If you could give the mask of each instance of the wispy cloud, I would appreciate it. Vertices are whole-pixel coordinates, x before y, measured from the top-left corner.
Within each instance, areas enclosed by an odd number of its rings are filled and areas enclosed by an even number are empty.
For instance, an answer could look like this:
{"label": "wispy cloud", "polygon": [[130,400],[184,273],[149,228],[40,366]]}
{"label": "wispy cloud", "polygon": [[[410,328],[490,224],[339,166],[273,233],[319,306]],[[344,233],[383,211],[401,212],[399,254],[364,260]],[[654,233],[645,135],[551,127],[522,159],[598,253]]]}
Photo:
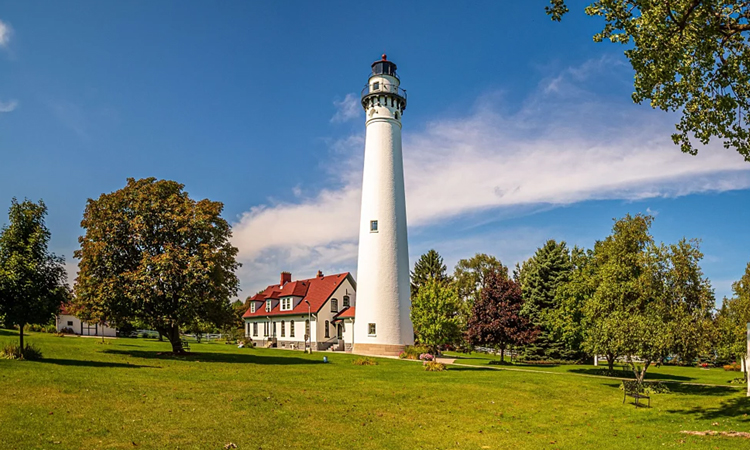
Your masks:
{"label": "wispy cloud", "polygon": [[358,98],[354,93],[348,93],[343,100],[334,100],[334,105],[336,108],[336,112],[331,119],[331,122],[336,123],[340,123],[359,118],[362,114],[362,107]]}
{"label": "wispy cloud", "polygon": [[50,103],[50,108],[57,119],[66,127],[72,131],[82,139],[87,140],[89,137],[88,128],[89,130],[89,121],[83,109],[75,103],[62,101],[62,102]]}
{"label": "wispy cloud", "polygon": [[10,41],[13,31],[9,24],[0,20],[0,47],[4,48],[7,47]]}
{"label": "wispy cloud", "polygon": [[[479,100],[477,108],[465,117],[434,120],[421,129],[404,131],[404,156],[408,218],[411,231],[434,227],[442,222],[472,214],[496,212],[531,205],[565,205],[588,200],[671,197],[710,191],[750,188],[750,168],[736,153],[718,146],[704,149],[696,158],[682,154],[669,138],[672,117],[640,108],[594,100],[591,96],[569,96],[564,86],[581,89],[582,71],[602,70],[596,64],[579,69],[568,69],[556,78],[558,89],[548,90],[549,80],[545,80],[516,113],[507,114],[497,105],[499,96],[493,93],[487,95],[492,101]],[[291,268],[313,273],[315,267],[352,267],[355,262],[360,199],[362,134],[336,141],[333,146],[348,147],[357,143],[360,147],[346,163],[349,169],[332,181],[340,187],[325,190],[294,202],[258,206],[241,216],[234,226],[235,243],[240,249],[240,258],[247,265],[242,277],[244,284],[266,283],[259,278],[262,272]]]}
{"label": "wispy cloud", "polygon": [[6,113],[11,112],[15,110],[19,104],[17,100],[9,100],[8,102],[4,102],[0,101],[0,113]]}

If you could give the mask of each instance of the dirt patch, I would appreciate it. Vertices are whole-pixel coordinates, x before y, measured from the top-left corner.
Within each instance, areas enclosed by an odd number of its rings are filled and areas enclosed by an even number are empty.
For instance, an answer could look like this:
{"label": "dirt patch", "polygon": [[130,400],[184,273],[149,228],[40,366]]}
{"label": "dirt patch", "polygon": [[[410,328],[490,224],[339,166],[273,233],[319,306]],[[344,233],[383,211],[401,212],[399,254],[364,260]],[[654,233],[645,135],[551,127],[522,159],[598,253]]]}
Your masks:
{"label": "dirt patch", "polygon": [[713,436],[736,437],[750,439],[750,433],[746,432],[724,431],[715,431],[711,430],[705,431],[686,431],[684,430],[680,432],[684,434],[703,436]]}

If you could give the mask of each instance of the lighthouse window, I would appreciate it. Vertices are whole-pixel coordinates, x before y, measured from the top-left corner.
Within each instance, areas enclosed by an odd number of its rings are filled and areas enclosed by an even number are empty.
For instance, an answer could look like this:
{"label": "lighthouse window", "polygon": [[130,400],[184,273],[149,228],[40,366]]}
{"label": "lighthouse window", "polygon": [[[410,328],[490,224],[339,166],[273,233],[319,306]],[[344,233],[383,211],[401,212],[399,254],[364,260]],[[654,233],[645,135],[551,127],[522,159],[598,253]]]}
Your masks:
{"label": "lighthouse window", "polygon": [[380,83],[378,82],[374,82],[373,85],[373,91],[375,91],[379,90],[380,86]]}
{"label": "lighthouse window", "polygon": [[378,232],[378,221],[376,220],[371,220],[370,225],[370,231],[373,232]]}
{"label": "lighthouse window", "polygon": [[376,324],[374,323],[369,323],[368,326],[368,336],[376,336]]}

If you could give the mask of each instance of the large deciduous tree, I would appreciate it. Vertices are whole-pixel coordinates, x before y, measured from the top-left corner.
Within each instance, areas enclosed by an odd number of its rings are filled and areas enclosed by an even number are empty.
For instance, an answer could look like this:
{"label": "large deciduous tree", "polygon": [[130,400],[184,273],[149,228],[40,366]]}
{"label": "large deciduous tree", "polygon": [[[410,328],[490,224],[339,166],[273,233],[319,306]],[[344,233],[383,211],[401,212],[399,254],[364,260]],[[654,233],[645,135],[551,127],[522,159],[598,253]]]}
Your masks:
{"label": "large deciduous tree", "polygon": [[750,321],[750,264],[749,262],[740,280],[732,284],[733,295],[730,299],[725,298],[716,318],[718,333],[717,349],[721,358],[739,360],[746,372],[750,372],[746,366],[747,354],[747,325]]}
{"label": "large deciduous tree", "polygon": [[19,325],[20,348],[24,351],[24,327],[28,324],[48,324],[59,311],[62,304],[67,303],[69,296],[63,258],[47,251],[51,234],[45,223],[47,208],[41,199],[37,204],[25,199],[21,204],[14,197],[9,210],[9,223],[0,230],[0,315],[4,315],[5,326]]}
{"label": "large deciduous tree", "polygon": [[[697,150],[694,139],[706,145],[713,136],[722,139],[725,147],[735,149],[750,161],[750,31],[750,1],[734,0],[596,0],[584,9],[587,15],[604,18],[604,29],[593,36],[596,43],[605,40],[629,45],[625,53],[635,72],[633,100],[638,104],[648,100],[652,107],[668,111],[678,111],[682,116],[672,137],[685,153],[696,154]],[[552,0],[546,11],[558,22],[568,10],[564,0]]]}
{"label": "large deciduous tree", "polygon": [[444,263],[442,258],[436,250],[432,249],[420,256],[419,260],[415,264],[414,269],[411,273],[411,296],[415,297],[421,287],[425,285],[429,280],[433,279],[439,282],[446,282],[450,279],[447,274],[447,268]]}
{"label": "large deciduous tree", "polygon": [[459,260],[454,271],[454,278],[457,291],[461,300],[467,304],[469,311],[474,302],[481,297],[483,289],[486,287],[488,278],[490,275],[494,276],[498,273],[506,278],[508,277],[508,270],[496,257],[486,254],[478,253],[471,258]]}
{"label": "large deciduous tree", "polygon": [[74,254],[80,260],[78,277],[75,284],[76,302],[80,308],[100,311],[103,318],[115,324],[139,320],[168,337],[174,353],[183,352],[179,329],[200,320],[220,325],[232,320],[230,298],[236,295],[239,283],[235,271],[239,265],[236,260],[237,249],[230,244],[231,228],[221,216],[223,204],[205,199],[198,201],[191,199],[182,184],[173,181],[149,179],[128,179],[124,188],[88,201],[81,225],[86,234],[79,238],[81,248]]}
{"label": "large deciduous tree", "polygon": [[460,313],[461,304],[453,286],[441,282],[436,279],[431,278],[420,288],[416,296],[412,299],[410,316],[418,343],[425,345],[438,353],[443,346],[457,344],[461,339],[462,331]]}
{"label": "large deciduous tree", "polygon": [[466,338],[472,345],[490,347],[501,351],[501,361],[504,361],[505,350],[510,346],[522,345],[532,342],[537,333],[533,326],[525,317],[520,314],[524,302],[520,286],[515,280],[508,279],[507,274],[499,270],[493,270],[487,274],[485,281],[486,284],[479,298],[473,304],[466,334]]}
{"label": "large deciduous tree", "polygon": [[540,332],[534,342],[524,348],[524,358],[536,360],[545,359],[567,359],[575,356],[565,348],[564,342],[556,336],[553,316],[560,306],[556,298],[557,290],[569,280],[573,268],[569,251],[564,241],[559,243],[554,240],[548,240],[522,267],[522,290],[524,298],[524,305],[521,313],[528,318]]}

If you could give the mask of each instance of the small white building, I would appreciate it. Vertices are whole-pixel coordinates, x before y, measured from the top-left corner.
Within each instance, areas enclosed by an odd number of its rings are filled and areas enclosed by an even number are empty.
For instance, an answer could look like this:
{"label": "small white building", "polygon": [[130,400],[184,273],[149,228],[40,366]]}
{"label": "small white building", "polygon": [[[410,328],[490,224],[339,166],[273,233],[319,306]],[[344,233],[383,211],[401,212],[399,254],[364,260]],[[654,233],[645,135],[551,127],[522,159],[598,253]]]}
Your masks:
{"label": "small white building", "polygon": [[269,286],[263,291],[247,299],[249,307],[243,317],[245,321],[245,336],[253,340],[257,346],[304,350],[307,342],[315,350],[326,350],[351,351],[354,341],[353,326],[356,296],[356,284],[350,272],[324,276],[320,271],[315,278],[293,281],[289,272],[282,272],[279,284]]}
{"label": "small white building", "polygon": [[60,313],[56,318],[56,328],[58,332],[65,333],[70,333],[85,336],[95,336],[116,337],[117,333],[116,329],[103,324],[91,324],[83,321],[76,316],[64,306],[63,306]]}

